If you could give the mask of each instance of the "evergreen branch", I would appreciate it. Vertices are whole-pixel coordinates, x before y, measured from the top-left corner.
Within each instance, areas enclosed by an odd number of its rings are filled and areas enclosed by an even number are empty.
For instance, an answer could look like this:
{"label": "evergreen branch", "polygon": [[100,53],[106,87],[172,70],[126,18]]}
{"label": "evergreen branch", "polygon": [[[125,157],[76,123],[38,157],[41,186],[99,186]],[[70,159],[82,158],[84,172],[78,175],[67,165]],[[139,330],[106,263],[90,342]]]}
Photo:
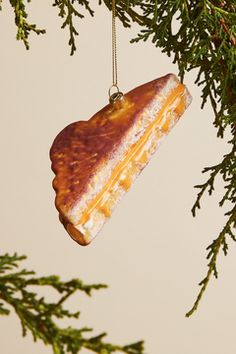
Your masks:
{"label": "evergreen branch", "polygon": [[210,172],[210,176],[208,180],[203,184],[194,186],[201,191],[197,194],[197,198],[191,210],[194,217],[196,216],[196,210],[201,208],[200,201],[207,189],[210,196],[214,190],[214,183],[216,178],[218,174],[222,174],[222,177],[225,182],[233,179],[233,181],[225,187],[227,191],[225,195],[220,202],[220,206],[222,206],[226,200],[230,200],[234,201],[234,198],[236,194],[235,175],[236,162],[235,157],[235,150],[233,145],[231,152],[225,155],[222,162],[214,166],[204,168],[202,173]]}
{"label": "evergreen branch", "polygon": [[79,34],[74,24],[74,18],[77,17],[81,19],[85,16],[80,12],[76,8],[75,4],[85,7],[85,8],[89,13],[92,17],[95,14],[89,5],[89,1],[85,0],[55,0],[55,1],[52,6],[58,7],[59,11],[59,15],[64,21],[62,24],[61,28],[64,28],[63,29],[67,27],[69,28],[69,41],[68,43],[71,48],[71,50],[70,54],[73,55],[76,50],[75,37]]}
{"label": "evergreen branch", "polygon": [[[78,329],[70,327],[62,328],[57,324],[54,319],[72,318],[79,318],[80,312],[72,312],[64,308],[65,301],[75,293],[81,291],[90,296],[93,290],[98,290],[107,287],[102,284],[95,284],[89,285],[85,284],[79,279],[73,279],[67,282],[62,282],[58,276],[38,277],[30,277],[34,272],[23,269],[13,273],[13,269],[18,268],[20,262],[26,258],[25,256],[18,256],[16,253],[12,256],[5,254],[0,257],[0,300],[0,315],[9,315],[10,310],[4,306],[6,304],[14,309],[21,322],[23,337],[29,332],[32,334],[34,341],[41,340],[47,345],[51,346],[54,354],[67,354],[65,353],[77,354],[84,348],[96,353],[110,354],[118,351],[127,354],[144,354],[143,342],[139,342],[124,346],[113,345],[104,341],[105,333],[95,336],[86,336],[85,334],[92,331],[92,328],[83,327]],[[58,302],[53,303],[47,302],[44,297],[39,297],[36,292],[28,289],[33,286],[42,287],[46,286],[55,290],[59,296]]]}
{"label": "evergreen branch", "polygon": [[18,267],[18,262],[26,259],[26,256],[18,256],[17,253],[15,253],[11,256],[7,254],[3,255],[5,256],[0,256],[0,274],[6,272],[7,270],[11,270],[17,267]]}
{"label": "evergreen branch", "polygon": [[[30,24],[27,20],[28,14],[26,11],[24,0],[9,0],[12,7],[13,7],[15,15],[15,23],[17,27],[17,34],[16,36],[17,40],[22,40],[27,50],[28,48],[29,50],[29,41],[28,43],[29,34],[32,32],[36,33],[37,35],[46,33],[45,29],[41,29],[37,28],[36,24]],[[0,10],[3,9],[1,5],[2,1],[0,3]],[[29,3],[30,0],[28,0]]]}
{"label": "evergreen branch", "polygon": [[1,302],[0,304],[0,316],[3,315],[9,315],[10,311],[4,307],[4,306]]}
{"label": "evergreen branch", "polygon": [[229,16],[236,19],[236,14],[225,10],[223,9],[221,4],[219,4],[219,6],[214,5],[214,3],[212,1],[208,0],[206,0],[206,3],[209,7],[217,12],[222,14],[223,15]]}
{"label": "evergreen branch", "polygon": [[217,259],[219,255],[221,248],[226,256],[227,255],[228,249],[228,245],[226,239],[229,236],[236,242],[235,236],[232,230],[236,225],[236,205],[231,212],[230,210],[230,216],[223,229],[220,233],[218,237],[207,247],[208,253],[206,258],[210,260],[208,264],[208,271],[206,277],[198,284],[201,288],[196,300],[193,306],[189,312],[187,312],[186,317],[190,317],[197,309],[204,293],[210,280],[212,275],[214,275],[216,279],[218,277],[217,266]]}

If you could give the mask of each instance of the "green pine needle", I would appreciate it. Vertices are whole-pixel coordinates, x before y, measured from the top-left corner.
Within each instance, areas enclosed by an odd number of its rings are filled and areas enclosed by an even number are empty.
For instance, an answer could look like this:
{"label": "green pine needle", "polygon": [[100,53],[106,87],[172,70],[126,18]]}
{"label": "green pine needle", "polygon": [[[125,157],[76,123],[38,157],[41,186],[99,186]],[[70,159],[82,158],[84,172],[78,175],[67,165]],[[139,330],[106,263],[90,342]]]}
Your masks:
{"label": "green pine needle", "polygon": [[[104,339],[107,333],[103,333],[97,336],[87,336],[93,329],[85,327],[78,328],[66,327],[60,327],[55,321],[55,319],[73,318],[79,319],[80,311],[72,312],[64,308],[66,300],[78,291],[83,292],[90,297],[94,290],[106,288],[105,284],[95,284],[89,285],[85,284],[79,279],[73,279],[67,282],[63,282],[58,276],[35,277],[35,272],[29,271],[25,269],[18,270],[20,262],[26,258],[25,256],[19,256],[15,253],[14,255],[5,254],[0,257],[0,315],[10,315],[10,308],[14,309],[21,322],[23,337],[29,332],[32,334],[34,341],[41,340],[46,345],[51,345],[54,354],[67,354],[65,353],[77,354],[84,348],[88,349],[93,352],[101,354],[108,354],[116,352],[131,354],[144,354],[143,341],[124,346],[120,346],[107,343]],[[59,294],[59,299],[54,303],[48,302],[44,297],[40,297],[37,292],[32,290],[34,286],[42,288],[46,286],[55,290]]]}
{"label": "green pine needle", "polygon": [[[18,41],[19,40],[23,41],[24,45],[25,45],[26,49],[29,49],[29,44],[28,40],[29,34],[33,32],[37,34],[37,35],[46,33],[45,29],[41,29],[37,28],[36,24],[30,24],[27,19],[28,15],[27,11],[26,13],[26,8],[24,0],[9,0],[12,7],[13,7],[15,15],[15,23],[17,27],[17,33],[16,37]],[[2,1],[0,0],[0,10],[2,9],[1,5]],[[28,0],[29,3],[30,0]]]}
{"label": "green pine needle", "polygon": [[84,7],[89,13],[92,17],[95,14],[89,5],[89,1],[85,0],[56,0],[53,4],[53,6],[58,8],[60,10],[59,11],[58,15],[64,20],[61,27],[64,28],[68,27],[69,31],[69,41],[68,43],[71,48],[71,50],[70,54],[73,55],[76,50],[76,48],[75,37],[79,34],[74,24],[74,20],[76,17],[80,19],[81,19],[85,16],[79,11],[78,11],[77,7]]}

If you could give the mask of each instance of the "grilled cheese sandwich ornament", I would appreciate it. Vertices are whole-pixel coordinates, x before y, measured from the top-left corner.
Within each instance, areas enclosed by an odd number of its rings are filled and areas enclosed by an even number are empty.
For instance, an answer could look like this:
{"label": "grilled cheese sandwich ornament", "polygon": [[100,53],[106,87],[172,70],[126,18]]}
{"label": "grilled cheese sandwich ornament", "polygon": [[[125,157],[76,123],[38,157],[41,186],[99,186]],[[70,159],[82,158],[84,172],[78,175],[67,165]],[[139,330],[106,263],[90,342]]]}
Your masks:
{"label": "grilled cheese sandwich ornament", "polygon": [[120,91],[117,84],[117,63],[115,13],[115,0],[112,0],[112,71],[113,83],[109,91],[110,103],[102,109],[87,121],[79,121],[71,124],[62,130],[55,139],[50,151],[50,156],[55,177],[53,183],[56,194],[55,204],[59,212],[59,218],[70,236],[81,245],[88,245],[99,232],[104,224],[111,216],[114,209],[123,196],[129,189],[136,178],[147,164],[162,140],[169,132],[191,102],[191,97],[187,89],[174,74],[169,74],[138,87],[123,95]]}
{"label": "grilled cheese sandwich ornament", "polygon": [[114,100],[102,109],[87,121],[79,121],[71,124],[61,131],[53,143],[50,153],[52,168],[56,176],[53,182],[53,186],[56,192],[56,206],[59,212],[60,220],[71,237],[81,245],[88,245],[99,232],[104,224],[110,217],[118,202],[129,189],[138,175],[147,164],[162,140],[169,132],[191,102],[191,97],[187,89],[177,78],[174,74],[169,74],[140,86]]}

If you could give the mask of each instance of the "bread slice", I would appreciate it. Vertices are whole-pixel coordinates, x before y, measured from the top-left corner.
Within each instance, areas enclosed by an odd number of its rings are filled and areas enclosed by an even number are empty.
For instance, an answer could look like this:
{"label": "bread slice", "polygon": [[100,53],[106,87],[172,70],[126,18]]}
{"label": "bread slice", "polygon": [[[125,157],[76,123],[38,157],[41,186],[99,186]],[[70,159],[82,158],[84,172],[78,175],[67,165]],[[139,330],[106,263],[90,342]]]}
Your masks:
{"label": "bread slice", "polygon": [[186,87],[180,83],[175,74],[169,74],[140,86],[125,94],[122,100],[106,106],[87,121],[79,121],[71,124],[61,131],[54,141],[50,151],[52,166],[55,175],[53,186],[56,192],[56,198],[55,203],[58,210],[60,219],[70,236],[81,245],[87,245],[93,240],[112,213],[117,204],[130,187],[135,179],[147,164],[163,138],[168,133],[191,102],[191,97]]}

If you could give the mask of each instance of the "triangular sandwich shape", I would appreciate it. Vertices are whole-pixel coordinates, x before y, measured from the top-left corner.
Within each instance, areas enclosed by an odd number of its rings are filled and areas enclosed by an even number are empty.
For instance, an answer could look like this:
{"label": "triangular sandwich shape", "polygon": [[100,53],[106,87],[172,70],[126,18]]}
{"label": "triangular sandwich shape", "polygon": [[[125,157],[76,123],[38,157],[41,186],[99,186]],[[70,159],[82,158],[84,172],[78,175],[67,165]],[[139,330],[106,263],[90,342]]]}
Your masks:
{"label": "triangular sandwich shape", "polygon": [[53,143],[50,152],[52,168],[56,175],[53,184],[56,194],[56,206],[59,212],[60,219],[70,236],[81,245],[87,245],[93,240],[112,213],[117,204],[130,187],[135,179],[147,164],[163,138],[168,133],[191,102],[191,97],[187,89],[177,78],[174,74],[169,74],[140,86],[125,94],[122,100],[106,106],[87,121],[79,121],[71,124],[60,132]]}

